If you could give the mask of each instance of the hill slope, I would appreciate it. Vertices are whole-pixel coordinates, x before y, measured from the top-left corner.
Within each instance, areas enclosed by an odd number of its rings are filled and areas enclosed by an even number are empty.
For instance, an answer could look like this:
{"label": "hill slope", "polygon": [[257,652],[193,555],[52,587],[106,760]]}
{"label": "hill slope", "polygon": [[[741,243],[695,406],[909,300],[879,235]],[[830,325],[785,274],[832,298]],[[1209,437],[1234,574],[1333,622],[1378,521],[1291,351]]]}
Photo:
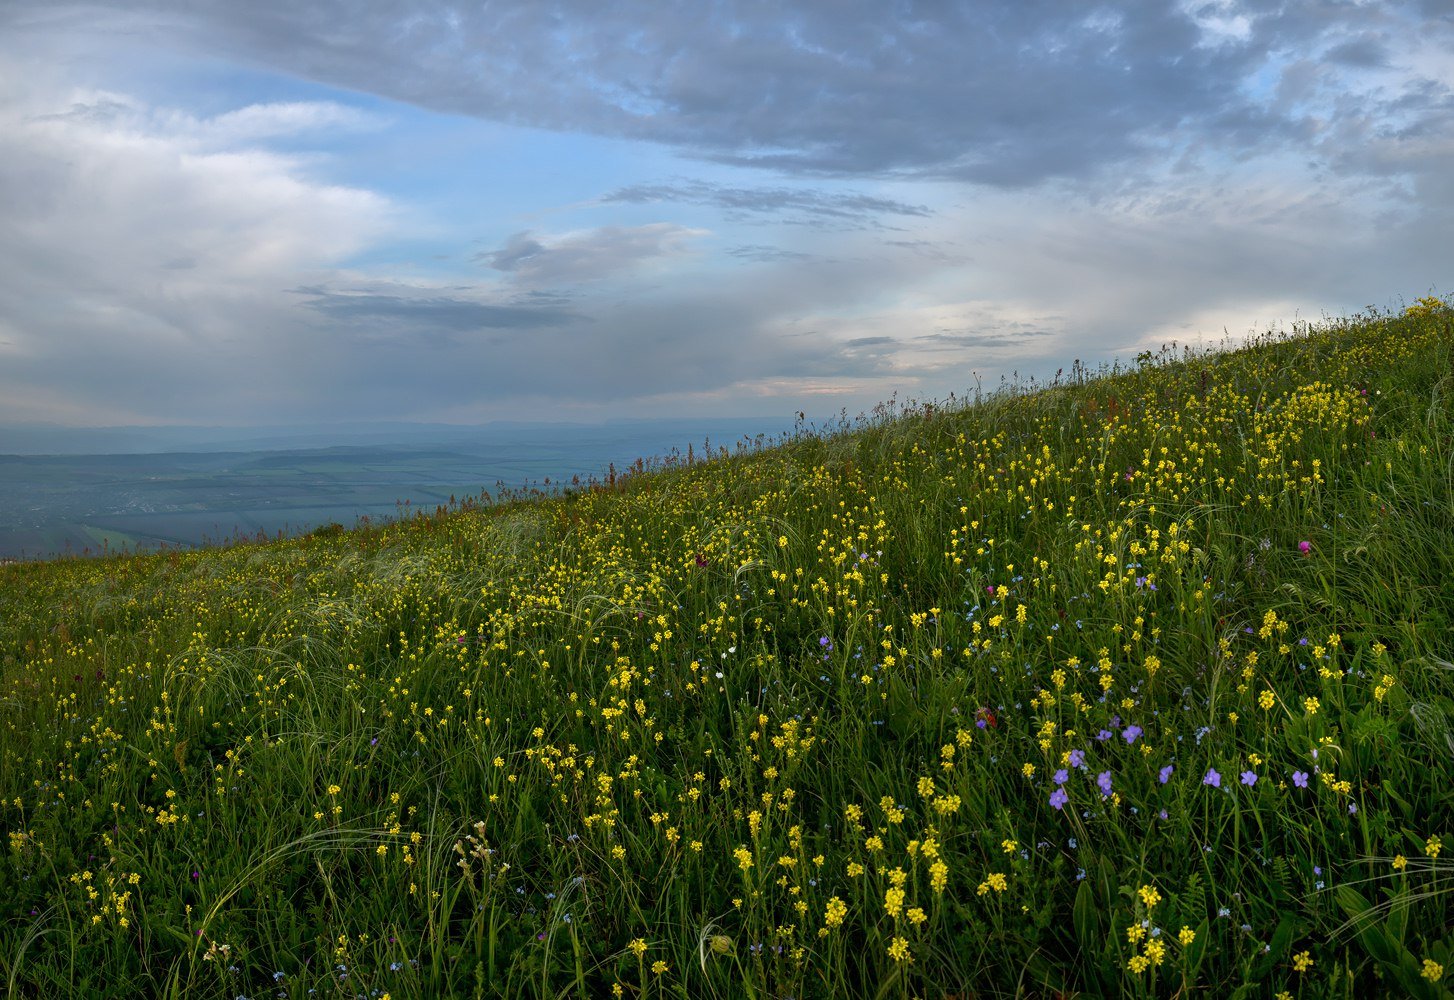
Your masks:
{"label": "hill slope", "polygon": [[924,408],[859,429],[612,482],[572,496],[454,512],[376,529],[196,553],[0,567],[0,794],[10,845],[0,873],[2,971],[23,995],[350,996],[922,996],[1220,992],[1440,996],[1454,941],[1447,855],[1454,801],[1454,510],[1454,318],[1429,299],[1403,316],[1343,320],[1215,357],[1143,358],[1138,369],[950,409]]}

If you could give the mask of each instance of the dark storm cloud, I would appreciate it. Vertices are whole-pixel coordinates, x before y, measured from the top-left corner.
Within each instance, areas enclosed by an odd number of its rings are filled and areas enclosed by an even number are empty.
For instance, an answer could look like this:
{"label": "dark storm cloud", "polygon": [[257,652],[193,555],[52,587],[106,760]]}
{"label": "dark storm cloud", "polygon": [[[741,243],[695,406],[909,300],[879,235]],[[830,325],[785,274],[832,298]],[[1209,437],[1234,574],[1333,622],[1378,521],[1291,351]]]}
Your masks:
{"label": "dark storm cloud", "polygon": [[188,0],[135,1],[124,11],[32,0],[10,6],[16,24],[42,17],[136,32],[158,23],[201,53],[232,55],[306,77],[439,110],[513,123],[661,142],[702,158],[796,173],[842,176],[913,174],[1024,188],[1052,178],[1087,178],[1146,155],[1163,156],[1165,143],[1196,135],[1220,142],[1222,153],[1264,149],[1315,116],[1306,108],[1269,109],[1244,85],[1281,52],[1375,66],[1383,54],[1378,32],[1451,33],[1448,3],[1329,4],[1313,1],[1188,4],[1163,0],[1106,7],[1065,0],[1030,3],[815,0],[782,5],[751,2],[544,0],[462,5],[406,0]]}

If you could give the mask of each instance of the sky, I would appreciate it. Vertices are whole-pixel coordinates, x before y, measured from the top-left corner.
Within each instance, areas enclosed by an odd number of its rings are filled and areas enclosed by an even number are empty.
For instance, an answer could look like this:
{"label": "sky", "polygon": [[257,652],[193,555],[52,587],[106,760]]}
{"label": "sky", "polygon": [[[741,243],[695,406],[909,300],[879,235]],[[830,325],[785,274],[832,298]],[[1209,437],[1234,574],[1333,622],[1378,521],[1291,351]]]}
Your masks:
{"label": "sky", "polygon": [[1083,362],[1093,367],[1169,343],[1203,344],[1454,291],[1454,0],[1394,2],[915,0],[502,0],[159,0],[100,3],[0,0],[0,424],[262,426],[397,421],[450,423],[856,413],[888,399],[938,401]]}

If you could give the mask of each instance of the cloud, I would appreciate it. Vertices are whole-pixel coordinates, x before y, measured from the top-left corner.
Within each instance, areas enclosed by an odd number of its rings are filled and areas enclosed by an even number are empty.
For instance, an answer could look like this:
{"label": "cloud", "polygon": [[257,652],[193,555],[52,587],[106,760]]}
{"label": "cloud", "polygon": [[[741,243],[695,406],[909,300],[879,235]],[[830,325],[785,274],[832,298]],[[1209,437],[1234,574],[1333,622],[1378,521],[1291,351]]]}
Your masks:
{"label": "cloud", "polygon": [[311,296],[308,306],[333,319],[354,323],[372,320],[384,321],[385,325],[444,330],[456,333],[467,333],[485,330],[526,330],[559,325],[580,318],[568,311],[554,306],[524,305],[504,305],[439,295],[410,296],[361,292],[336,292],[314,289],[299,290]]}
{"label": "cloud", "polygon": [[[39,414],[70,422],[442,419],[740,412],[805,397],[862,409],[898,390],[932,398],[1017,368],[1030,373],[1277,320],[1368,303],[1447,281],[1447,234],[1454,223],[1454,47],[1446,5],[1177,0],[1104,8],[1069,2],[919,6],[853,0],[782,5],[520,2],[447,8],[402,0],[94,5],[13,0],[0,13],[0,421]],[[408,101],[443,117],[358,95]]]}
{"label": "cloud", "polygon": [[1013,333],[939,333],[916,336],[909,342],[911,347],[929,349],[994,348],[1013,347],[1023,347],[1028,338],[1051,336],[1051,331],[1042,329],[1018,329]]}
{"label": "cloud", "polygon": [[[279,292],[310,272],[320,273],[388,231],[392,209],[387,200],[368,190],[316,181],[305,160],[236,142],[223,148],[175,133],[172,112],[123,95],[23,93],[0,78],[0,208],[8,221],[0,230],[0,309],[14,353],[0,369],[0,419],[18,420],[46,412],[104,423],[161,420],[164,412],[209,415],[254,391],[266,402],[283,382],[267,366],[282,366],[307,332],[307,324]],[[51,398],[37,410],[34,388]]]}
{"label": "cloud", "polygon": [[901,5],[869,0],[804,0],[784,6],[725,1],[706,8],[633,0],[604,5],[584,0],[525,0],[485,5],[428,5],[386,0],[257,0],[248,4],[143,0],[116,11],[48,0],[18,0],[8,6],[10,27],[88,19],[98,31],[121,32],[163,25],[168,42],[440,111],[496,121],[663,143],[699,158],[802,175],[940,177],[1018,189],[1053,179],[1107,179],[1118,165],[1154,166],[1171,149],[1206,140],[1217,155],[1273,152],[1285,138],[1344,113],[1335,102],[1273,109],[1261,99],[1287,68],[1289,52],[1336,67],[1345,88],[1397,59],[1399,72],[1376,81],[1389,98],[1443,79],[1404,52],[1394,57],[1380,38],[1414,39],[1409,48],[1454,49],[1454,27],[1444,3],[1337,4],[1299,0],[1273,5],[1247,0],[1165,0],[1109,8],[1062,0],[1032,4]]}
{"label": "cloud", "polygon": [[543,237],[527,231],[512,234],[500,249],[475,255],[474,259],[495,270],[507,273],[522,283],[541,285],[569,284],[593,281],[623,272],[636,270],[649,261],[681,257],[689,253],[691,241],[710,234],[705,230],[689,228],[671,223],[653,223],[634,227],[610,226]]}
{"label": "cloud", "polygon": [[153,139],[163,139],[193,150],[231,148],[241,144],[257,145],[263,141],[303,135],[316,139],[323,133],[376,129],[384,123],[379,117],[332,101],[294,101],[255,103],[211,116],[198,116],[178,109],[148,107],[126,95],[98,91],[77,96],[65,110],[32,115],[28,120],[31,124],[68,123]]}
{"label": "cloud", "polygon": [[673,183],[638,184],[617,189],[599,199],[604,203],[634,203],[673,202],[712,206],[723,210],[728,219],[750,219],[761,216],[772,216],[776,222],[786,219],[795,223],[828,228],[856,228],[880,225],[878,217],[884,215],[926,217],[931,213],[927,207],[858,193],[838,193],[806,188],[766,187],[745,188],[698,181],[684,181]]}
{"label": "cloud", "polygon": [[808,259],[812,256],[804,252],[757,244],[751,244],[728,248],[723,252],[732,257],[757,263],[778,263],[790,261],[800,261]]}

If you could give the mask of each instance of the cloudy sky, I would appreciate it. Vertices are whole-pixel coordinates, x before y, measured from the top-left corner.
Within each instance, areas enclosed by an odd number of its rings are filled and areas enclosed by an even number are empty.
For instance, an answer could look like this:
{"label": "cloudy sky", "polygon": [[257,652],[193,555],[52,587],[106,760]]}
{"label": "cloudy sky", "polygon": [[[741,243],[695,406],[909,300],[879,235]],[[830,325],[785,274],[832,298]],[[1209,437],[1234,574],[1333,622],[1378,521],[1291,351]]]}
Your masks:
{"label": "cloudy sky", "polygon": [[1044,376],[1078,358],[1093,365],[1171,341],[1194,343],[1454,290],[1454,0],[1132,2],[841,0],[516,0],[445,3],[420,0],[3,0],[0,4],[0,423],[240,425],[378,420],[475,421],[856,412],[890,396],[939,399],[1014,372]]}

